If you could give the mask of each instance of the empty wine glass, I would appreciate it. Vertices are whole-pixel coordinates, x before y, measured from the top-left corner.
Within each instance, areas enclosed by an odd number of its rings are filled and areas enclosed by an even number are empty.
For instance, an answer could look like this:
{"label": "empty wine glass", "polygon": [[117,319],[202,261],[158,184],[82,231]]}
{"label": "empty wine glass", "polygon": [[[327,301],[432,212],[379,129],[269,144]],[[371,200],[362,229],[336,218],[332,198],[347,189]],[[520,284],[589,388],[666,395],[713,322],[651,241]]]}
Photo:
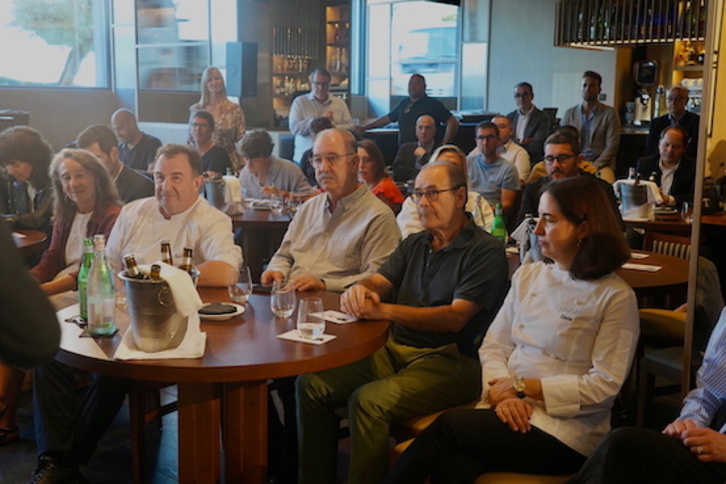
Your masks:
{"label": "empty wine glass", "polygon": [[321,340],[326,326],[325,320],[322,315],[323,309],[323,303],[321,298],[305,298],[300,300],[298,309],[297,320],[297,328],[300,334],[304,339],[313,340]]}
{"label": "empty wine glass", "polygon": [[692,223],[693,219],[693,204],[690,202],[683,202],[683,204],[681,210],[681,215],[684,222],[688,223]]}
{"label": "empty wine glass", "polygon": [[272,312],[279,318],[289,318],[295,310],[296,302],[296,296],[295,291],[292,286],[288,281],[283,279],[274,281],[272,286],[270,303]]}
{"label": "empty wine glass", "polygon": [[249,267],[247,266],[243,266],[240,271],[237,280],[231,281],[231,283],[228,287],[228,292],[230,297],[235,303],[242,304],[246,303],[252,291],[252,282]]}

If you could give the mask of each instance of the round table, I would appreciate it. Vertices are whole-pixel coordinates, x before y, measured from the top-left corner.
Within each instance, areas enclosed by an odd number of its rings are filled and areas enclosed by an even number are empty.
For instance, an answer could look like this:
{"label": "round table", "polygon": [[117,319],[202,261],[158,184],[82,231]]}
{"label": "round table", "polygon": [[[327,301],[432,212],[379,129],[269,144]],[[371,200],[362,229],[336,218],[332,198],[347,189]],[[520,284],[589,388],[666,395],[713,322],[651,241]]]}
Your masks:
{"label": "round table", "polygon": [[258,280],[264,265],[278,249],[291,220],[290,216],[286,214],[276,214],[269,210],[259,210],[251,208],[246,208],[244,213],[232,216],[233,225],[235,229],[241,229],[241,244],[243,248],[245,263],[249,265],[253,280]]}
{"label": "round table", "polygon": [[28,255],[43,251],[47,245],[48,236],[43,232],[39,230],[13,230],[13,239],[15,246],[23,252],[23,254]]}
{"label": "round table", "polygon": [[[117,311],[118,334],[111,338],[79,338],[80,330],[75,324],[62,323],[63,332],[60,350],[56,359],[73,367],[92,372],[144,381],[174,382],[178,384],[179,468],[179,482],[211,483],[220,481],[220,418],[223,428],[225,457],[224,472],[227,482],[261,483],[266,481],[267,452],[267,380],[328,369],[344,365],[366,357],[382,346],[387,339],[389,323],[384,321],[368,321],[340,325],[328,323],[326,332],[338,337],[327,344],[315,345],[283,340],[275,337],[295,327],[294,318],[278,319],[270,312],[268,295],[253,294],[246,305],[246,312],[230,320],[217,322],[202,322],[202,330],[208,335],[205,355],[199,359],[115,361],[113,355],[129,325],[125,312]],[[200,293],[204,301],[229,301],[226,289],[201,288]],[[325,308],[338,308],[340,294],[327,292],[298,294],[300,297],[322,296]],[[60,322],[77,313],[77,305],[57,312]],[[137,479],[144,474],[136,457],[134,474]],[[225,411],[220,413],[220,401]]]}

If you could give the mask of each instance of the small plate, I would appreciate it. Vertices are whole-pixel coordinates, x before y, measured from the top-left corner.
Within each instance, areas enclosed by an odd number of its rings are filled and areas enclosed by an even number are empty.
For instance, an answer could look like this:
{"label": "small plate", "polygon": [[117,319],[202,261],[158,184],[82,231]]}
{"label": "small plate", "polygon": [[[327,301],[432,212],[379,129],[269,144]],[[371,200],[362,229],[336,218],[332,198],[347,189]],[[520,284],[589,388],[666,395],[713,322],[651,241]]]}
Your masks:
{"label": "small plate", "polygon": [[[221,314],[217,315],[213,315],[203,314],[199,313],[200,318],[204,320],[211,321],[222,321],[230,319],[242,314],[245,312],[245,307],[234,303],[228,302],[223,303],[236,307],[236,311],[232,313]],[[208,303],[203,306],[204,307],[212,303]]]}

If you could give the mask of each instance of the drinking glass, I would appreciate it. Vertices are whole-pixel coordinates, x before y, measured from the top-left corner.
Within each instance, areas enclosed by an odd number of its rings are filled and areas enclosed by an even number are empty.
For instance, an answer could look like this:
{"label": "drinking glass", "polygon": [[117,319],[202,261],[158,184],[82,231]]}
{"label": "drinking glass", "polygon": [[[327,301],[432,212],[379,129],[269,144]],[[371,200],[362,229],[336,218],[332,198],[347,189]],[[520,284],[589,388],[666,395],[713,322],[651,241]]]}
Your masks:
{"label": "drinking glass", "polygon": [[282,195],[278,193],[273,193],[270,195],[271,205],[270,205],[272,212],[276,215],[280,215],[283,213],[285,205],[284,200]]}
{"label": "drinking glass", "polygon": [[690,202],[684,202],[681,209],[681,216],[684,222],[688,223],[692,223],[693,219],[693,204]]}
{"label": "drinking glass", "polygon": [[298,309],[297,320],[297,328],[300,334],[304,339],[313,340],[321,340],[326,326],[325,320],[322,316],[323,308],[323,303],[321,298],[305,298],[300,300]]}
{"label": "drinking glass", "polygon": [[228,292],[230,297],[235,303],[244,304],[246,303],[252,291],[252,282],[249,267],[247,266],[243,266],[240,271],[237,280],[232,281],[228,288]]}
{"label": "drinking glass", "polygon": [[296,298],[295,291],[287,280],[278,280],[273,282],[271,293],[271,310],[278,318],[289,318],[295,310],[296,302]]}

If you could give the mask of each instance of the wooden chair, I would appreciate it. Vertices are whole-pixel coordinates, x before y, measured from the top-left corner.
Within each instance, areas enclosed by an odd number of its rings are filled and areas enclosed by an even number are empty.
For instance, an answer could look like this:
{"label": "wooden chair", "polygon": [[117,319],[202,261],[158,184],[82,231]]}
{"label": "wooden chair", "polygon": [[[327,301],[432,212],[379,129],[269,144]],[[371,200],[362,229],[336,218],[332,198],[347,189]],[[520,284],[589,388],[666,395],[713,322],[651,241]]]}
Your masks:
{"label": "wooden chair", "polygon": [[690,259],[691,247],[689,237],[673,235],[650,231],[646,231],[644,242],[644,250],[686,259]]}

